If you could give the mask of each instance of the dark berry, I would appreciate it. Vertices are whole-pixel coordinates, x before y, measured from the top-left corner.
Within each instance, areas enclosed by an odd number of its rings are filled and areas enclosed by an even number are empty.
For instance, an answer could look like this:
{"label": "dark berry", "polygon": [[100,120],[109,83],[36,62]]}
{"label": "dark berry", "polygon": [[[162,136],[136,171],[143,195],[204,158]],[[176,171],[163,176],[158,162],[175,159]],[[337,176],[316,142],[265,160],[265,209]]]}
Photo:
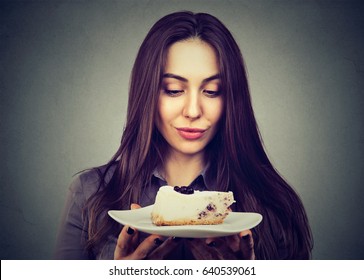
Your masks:
{"label": "dark berry", "polygon": [[185,194],[193,194],[194,193],[194,189],[192,187],[188,187],[187,189],[187,193]]}
{"label": "dark berry", "polygon": [[210,204],[207,205],[206,209],[209,211],[215,211],[216,210],[216,206],[215,205],[210,203]]}
{"label": "dark berry", "polygon": [[181,187],[175,186],[174,189],[175,191],[180,193],[183,194],[192,194],[194,193],[194,189],[192,187],[182,186]]}
{"label": "dark berry", "polygon": [[207,213],[204,211],[202,211],[198,214],[199,218],[200,219],[207,216]]}

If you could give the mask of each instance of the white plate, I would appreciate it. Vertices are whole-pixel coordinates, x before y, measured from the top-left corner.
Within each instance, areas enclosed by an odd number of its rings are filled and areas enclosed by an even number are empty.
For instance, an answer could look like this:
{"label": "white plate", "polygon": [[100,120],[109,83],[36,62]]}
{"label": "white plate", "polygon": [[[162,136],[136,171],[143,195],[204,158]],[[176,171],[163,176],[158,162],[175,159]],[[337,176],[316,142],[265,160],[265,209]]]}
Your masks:
{"label": "white plate", "polygon": [[262,219],[262,215],[257,213],[241,212],[232,212],[227,216],[222,224],[214,225],[197,225],[175,226],[157,226],[152,223],[151,218],[151,213],[153,205],[142,208],[133,210],[112,210],[108,211],[109,216],[121,224],[130,226],[137,229],[137,230],[151,234],[156,234],[164,236],[170,236],[188,238],[201,238],[225,236],[236,234],[244,230],[250,229],[258,225]]}

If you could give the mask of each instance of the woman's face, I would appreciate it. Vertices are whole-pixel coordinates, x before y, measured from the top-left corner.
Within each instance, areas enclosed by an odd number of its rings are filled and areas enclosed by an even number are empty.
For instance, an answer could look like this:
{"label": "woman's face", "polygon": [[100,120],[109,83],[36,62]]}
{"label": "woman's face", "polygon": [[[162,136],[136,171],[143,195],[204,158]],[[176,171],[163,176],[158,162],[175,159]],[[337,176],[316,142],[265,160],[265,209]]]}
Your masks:
{"label": "woman's face", "polygon": [[158,107],[158,115],[156,121],[156,126],[170,146],[170,152],[179,153],[185,155],[194,155],[203,153],[204,149],[216,133],[223,109],[223,99],[221,95],[218,61],[214,50],[210,45],[198,39],[189,39],[191,40],[176,42],[168,50],[162,85],[159,98]]}

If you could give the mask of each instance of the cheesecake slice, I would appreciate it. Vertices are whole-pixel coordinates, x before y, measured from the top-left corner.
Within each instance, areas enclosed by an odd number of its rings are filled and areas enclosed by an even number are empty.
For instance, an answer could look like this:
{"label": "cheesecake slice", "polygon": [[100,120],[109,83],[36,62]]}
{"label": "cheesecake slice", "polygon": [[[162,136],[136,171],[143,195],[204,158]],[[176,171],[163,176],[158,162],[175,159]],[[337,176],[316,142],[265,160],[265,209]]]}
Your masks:
{"label": "cheesecake slice", "polygon": [[231,210],[229,208],[234,202],[233,192],[201,191],[195,191],[190,187],[182,187],[162,186],[157,193],[156,200],[152,210],[151,218],[153,223],[158,226],[193,225],[206,225],[221,224]]}

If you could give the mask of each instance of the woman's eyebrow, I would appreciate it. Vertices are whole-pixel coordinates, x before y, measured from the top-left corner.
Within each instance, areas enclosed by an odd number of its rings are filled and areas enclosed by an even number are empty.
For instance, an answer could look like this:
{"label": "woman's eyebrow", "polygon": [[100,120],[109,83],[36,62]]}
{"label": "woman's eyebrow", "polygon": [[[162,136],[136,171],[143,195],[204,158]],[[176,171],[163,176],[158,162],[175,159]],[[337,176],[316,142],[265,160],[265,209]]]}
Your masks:
{"label": "woman's eyebrow", "polygon": [[220,74],[216,74],[214,75],[209,77],[203,80],[203,83],[205,83],[209,82],[213,80],[220,79]]}
{"label": "woman's eyebrow", "polygon": [[[188,82],[188,78],[187,80],[186,78],[175,74],[169,73],[165,73],[164,75],[163,73],[163,78],[171,78],[179,80],[183,82]],[[202,83],[206,83],[213,80],[220,79],[220,75],[218,74],[216,74],[211,76],[207,78],[205,78],[202,82]]]}
{"label": "woman's eyebrow", "polygon": [[183,82],[188,82],[188,79],[185,78],[181,76],[170,73],[165,73],[163,76],[163,78],[171,78],[179,80]]}

